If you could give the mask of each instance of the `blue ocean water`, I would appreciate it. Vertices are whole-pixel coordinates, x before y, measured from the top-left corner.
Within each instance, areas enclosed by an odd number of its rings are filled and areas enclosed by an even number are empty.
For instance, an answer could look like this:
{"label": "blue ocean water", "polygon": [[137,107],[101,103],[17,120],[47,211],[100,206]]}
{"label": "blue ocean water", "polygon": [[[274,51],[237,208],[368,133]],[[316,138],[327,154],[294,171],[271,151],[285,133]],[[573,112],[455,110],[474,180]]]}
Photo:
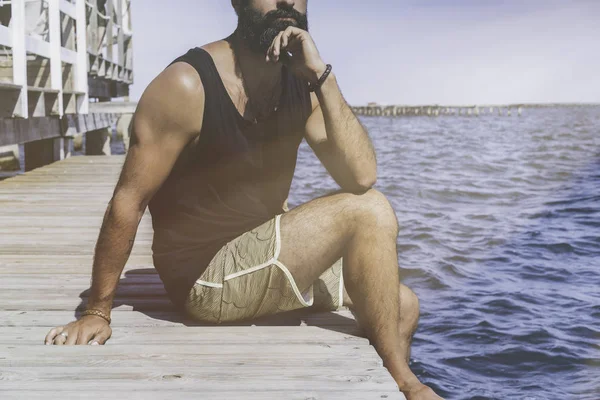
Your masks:
{"label": "blue ocean water", "polygon": [[[401,228],[398,240],[398,258],[403,281],[417,293],[421,301],[421,320],[413,344],[411,366],[418,376],[448,399],[600,399],[600,107],[525,108],[522,117],[514,116],[360,117],[372,138],[377,151],[379,176],[376,187],[388,197],[396,212]],[[304,142],[300,149],[297,169],[289,200],[290,208],[338,188]],[[112,154],[124,154],[123,143],[112,141]]]}
{"label": "blue ocean water", "polygon": [[[388,197],[396,212],[401,228],[398,240],[398,258],[403,281],[417,293],[421,301],[421,320],[413,344],[411,367],[419,377],[449,399],[600,399],[600,107],[557,107],[553,108],[525,109],[522,117],[490,115],[475,117],[457,116],[423,117],[360,117],[372,138],[377,151],[379,176],[376,187]],[[329,192],[337,187],[304,142],[289,202],[292,207]]]}

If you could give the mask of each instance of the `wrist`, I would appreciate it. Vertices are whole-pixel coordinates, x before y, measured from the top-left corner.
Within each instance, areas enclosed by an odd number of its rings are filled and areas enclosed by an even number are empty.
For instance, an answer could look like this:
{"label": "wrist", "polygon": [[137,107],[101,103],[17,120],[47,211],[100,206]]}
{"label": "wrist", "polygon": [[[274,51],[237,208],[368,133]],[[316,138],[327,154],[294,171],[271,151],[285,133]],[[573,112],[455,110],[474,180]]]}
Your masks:
{"label": "wrist", "polygon": [[323,75],[327,69],[327,65],[323,62],[321,62],[317,67],[313,69],[312,74],[310,81],[309,81],[311,85],[315,85]]}
{"label": "wrist", "polygon": [[83,310],[83,311],[92,310],[97,310],[103,313],[109,317],[112,310],[112,306],[99,305],[95,305],[91,303],[89,303]]}
{"label": "wrist", "polygon": [[111,323],[110,310],[106,312],[101,309],[97,308],[92,308],[88,306],[81,314],[81,318],[82,317],[90,315],[96,316],[103,319],[104,320],[109,324]]}
{"label": "wrist", "polygon": [[93,320],[94,319],[103,321],[107,323],[109,322],[104,318],[99,316],[100,315],[92,314],[83,314],[81,315],[80,315],[79,319]]}
{"label": "wrist", "polygon": [[320,87],[315,90],[315,93],[318,94],[322,92],[322,91],[335,86],[336,84],[336,79],[335,75],[333,71],[331,71]]}
{"label": "wrist", "polygon": [[326,64],[325,70],[323,72],[320,76],[316,83],[309,83],[309,91],[311,92],[315,92],[320,91],[322,86],[327,82],[332,71],[332,67],[330,64]]}

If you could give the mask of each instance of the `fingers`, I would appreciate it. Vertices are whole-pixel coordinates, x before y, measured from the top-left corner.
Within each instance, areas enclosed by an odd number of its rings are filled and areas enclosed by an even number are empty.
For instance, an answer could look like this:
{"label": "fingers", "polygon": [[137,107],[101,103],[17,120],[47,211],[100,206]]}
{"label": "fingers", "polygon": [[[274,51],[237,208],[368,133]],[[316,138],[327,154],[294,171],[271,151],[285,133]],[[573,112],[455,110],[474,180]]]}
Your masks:
{"label": "fingers", "polygon": [[282,51],[287,48],[288,45],[289,35],[285,34],[282,34],[281,45],[281,51]]}
{"label": "fingers", "polygon": [[44,339],[44,343],[47,345],[52,345],[55,340],[57,336],[61,336],[63,340],[67,339],[60,335],[64,328],[64,326],[60,326],[55,328],[51,329]]}
{"label": "fingers", "polygon": [[45,345],[73,345],[88,344],[89,338],[93,337],[91,332],[83,334],[76,329],[75,330],[72,326],[69,330],[68,326],[61,326],[52,329],[46,336],[44,341]]}
{"label": "fingers", "polygon": [[298,28],[291,26],[280,32],[273,41],[268,51],[267,52],[266,61],[275,63],[279,62],[281,53],[290,46],[290,41],[295,37],[306,32]]}
{"label": "fingers", "polygon": [[53,345],[51,344],[60,345],[64,345],[68,338],[68,333],[65,326],[60,326],[52,329],[47,335],[44,342],[47,345]]}
{"label": "fingers", "polygon": [[98,318],[98,320],[85,320],[81,319],[65,326],[61,326],[51,329],[45,338],[44,343],[47,345],[94,345],[103,344],[111,337],[112,331],[110,327],[105,321]]}
{"label": "fingers", "polygon": [[54,339],[54,338],[57,334],[60,327],[58,328],[54,328],[49,331],[44,340],[44,344],[46,345],[50,345]]}
{"label": "fingers", "polygon": [[281,31],[275,38],[272,43],[267,52],[266,61],[275,63],[278,62],[279,58],[281,42],[281,38],[285,31]]}
{"label": "fingers", "polygon": [[85,345],[89,344],[90,341],[93,336],[93,331],[83,328],[85,329],[80,330],[77,338],[76,345]]}
{"label": "fingers", "polygon": [[77,342],[79,331],[78,329],[70,329],[67,333],[68,335],[65,343],[63,344],[68,345],[75,345]]}
{"label": "fingers", "polygon": [[280,32],[275,39],[273,43],[273,58],[274,62],[278,62],[281,49],[281,39],[284,33]]}
{"label": "fingers", "polygon": [[99,333],[95,335],[89,344],[92,345],[103,345],[110,338],[111,334],[111,330],[110,329],[106,329],[104,330],[103,330]]}

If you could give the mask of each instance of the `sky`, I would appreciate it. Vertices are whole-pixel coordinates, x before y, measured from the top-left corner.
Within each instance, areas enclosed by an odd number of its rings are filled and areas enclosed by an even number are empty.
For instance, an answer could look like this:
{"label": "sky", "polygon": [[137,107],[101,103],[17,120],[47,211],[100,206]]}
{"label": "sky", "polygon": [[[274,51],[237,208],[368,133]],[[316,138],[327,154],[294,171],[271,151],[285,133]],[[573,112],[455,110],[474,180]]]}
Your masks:
{"label": "sky", "polygon": [[[374,102],[381,104],[450,104],[454,105],[569,102],[600,103],[600,0],[308,0],[309,30],[324,61],[332,65],[342,92],[349,105],[359,105]],[[191,48],[225,38],[235,29],[237,18],[229,0],[133,0],[132,5],[132,19],[134,34],[134,82],[130,98],[137,101],[151,80],[174,59]]]}

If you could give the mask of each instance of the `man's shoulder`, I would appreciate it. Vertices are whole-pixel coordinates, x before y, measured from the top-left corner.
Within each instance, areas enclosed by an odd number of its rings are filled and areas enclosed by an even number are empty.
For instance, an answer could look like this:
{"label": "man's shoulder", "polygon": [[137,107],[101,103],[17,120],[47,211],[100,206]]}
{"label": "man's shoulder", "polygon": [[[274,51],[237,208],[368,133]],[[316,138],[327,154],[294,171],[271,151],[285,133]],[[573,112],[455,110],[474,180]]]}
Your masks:
{"label": "man's shoulder", "polygon": [[204,107],[204,90],[201,79],[198,74],[192,66],[186,63],[173,63],[162,71],[148,86],[142,95],[136,111],[136,115],[141,113],[153,120],[160,117],[171,119],[181,120],[188,113],[192,110],[196,110]]}
{"label": "man's shoulder", "polygon": [[191,64],[183,62],[175,62],[169,66],[159,74],[153,83],[155,83],[163,89],[165,95],[192,96],[203,96],[203,88],[202,81],[197,71]]}
{"label": "man's shoulder", "polygon": [[219,40],[199,46],[190,49],[185,53],[173,60],[169,66],[162,71],[161,75],[165,74],[167,79],[177,81],[185,87],[190,85],[197,88],[202,85],[201,67],[202,63],[206,63],[206,55],[210,58],[215,65],[220,65],[228,58],[230,50],[225,40]]}

